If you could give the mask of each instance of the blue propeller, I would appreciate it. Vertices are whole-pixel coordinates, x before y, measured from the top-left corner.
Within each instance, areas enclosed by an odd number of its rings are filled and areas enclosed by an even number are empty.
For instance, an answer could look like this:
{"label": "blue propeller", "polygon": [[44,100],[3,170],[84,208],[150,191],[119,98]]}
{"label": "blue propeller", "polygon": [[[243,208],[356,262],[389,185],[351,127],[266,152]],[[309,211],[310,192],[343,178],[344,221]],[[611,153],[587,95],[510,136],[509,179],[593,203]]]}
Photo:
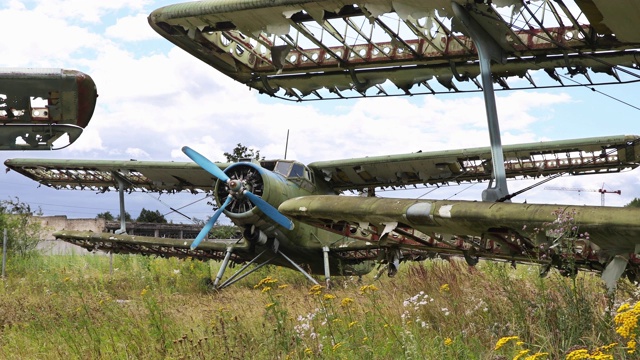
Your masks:
{"label": "blue propeller", "polygon": [[254,204],[264,213],[277,223],[287,229],[291,231],[294,227],[292,221],[281,213],[274,207],[261,198],[254,194],[249,191],[245,190],[243,194],[248,197],[250,201]]}
{"label": "blue propeller", "polygon": [[246,196],[255,206],[274,221],[288,230],[292,230],[294,226],[292,221],[280,213],[277,209],[261,198],[248,190],[243,188],[240,181],[230,179],[219,167],[202,155],[185,145],[182,150],[185,154],[202,168],[217,178],[226,183],[231,192],[223,204],[213,215],[198,235],[191,245],[192,250],[196,248],[199,244],[207,235],[221,214],[234,198],[234,194]]}
{"label": "blue propeller", "polygon": [[187,146],[184,146],[182,149],[183,153],[193,160],[197,164],[202,168],[217,178],[221,180],[226,183],[230,180],[228,176],[216,165],[205,157]]}
{"label": "blue propeller", "polygon": [[206,238],[209,232],[215,224],[220,216],[223,212],[226,207],[230,204],[233,198],[230,194],[226,199],[222,206],[216,211],[210,219],[201,230],[194,241],[192,243],[190,247],[192,251],[197,247],[204,238]]}

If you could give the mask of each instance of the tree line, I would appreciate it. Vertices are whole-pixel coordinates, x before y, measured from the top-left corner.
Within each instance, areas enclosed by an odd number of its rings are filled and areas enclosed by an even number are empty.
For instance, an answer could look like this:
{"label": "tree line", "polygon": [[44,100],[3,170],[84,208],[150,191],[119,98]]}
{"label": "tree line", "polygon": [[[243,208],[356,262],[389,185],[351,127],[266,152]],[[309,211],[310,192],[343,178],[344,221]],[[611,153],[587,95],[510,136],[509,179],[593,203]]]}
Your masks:
{"label": "tree line", "polygon": [[[125,211],[124,217],[126,222],[133,222],[156,223],[166,223],[168,222],[164,216],[157,210],[154,211],[143,208],[137,218],[133,219],[129,213]],[[106,211],[96,215],[96,219],[103,219],[107,221],[120,221],[120,214],[114,216],[110,211]]]}

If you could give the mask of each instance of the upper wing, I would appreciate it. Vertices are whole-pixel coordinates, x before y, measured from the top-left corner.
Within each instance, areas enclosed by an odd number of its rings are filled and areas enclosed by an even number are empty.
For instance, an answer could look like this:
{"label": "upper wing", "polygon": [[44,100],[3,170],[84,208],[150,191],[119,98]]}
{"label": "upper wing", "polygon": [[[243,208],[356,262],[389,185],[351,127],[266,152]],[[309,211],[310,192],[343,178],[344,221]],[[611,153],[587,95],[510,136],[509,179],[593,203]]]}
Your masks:
{"label": "upper wing", "polygon": [[[176,4],[155,10],[149,17],[149,23],[159,34],[194,56],[234,79],[267,94],[293,100],[313,100],[331,98],[433,93],[455,91],[479,91],[480,85],[475,79],[479,73],[476,47],[454,16],[452,2],[439,0],[411,1],[378,0],[363,3],[350,0],[317,1],[309,0],[216,0]],[[582,85],[563,74],[584,76],[585,84],[638,81],[638,77],[624,67],[634,68],[640,36],[635,26],[640,20],[640,8],[635,2],[589,1],[486,1],[455,0],[485,32],[501,53],[492,68],[495,81],[504,89]],[[548,75],[534,81],[528,70],[544,70]],[[508,84],[507,78],[515,76],[529,80]],[[560,75],[556,68],[566,68]],[[597,73],[611,75],[599,77]]]}
{"label": "upper wing", "polygon": [[[478,181],[491,179],[491,152],[489,147],[467,149],[359,158],[345,160],[316,162],[309,164],[309,168],[314,170],[317,175],[325,178],[335,190],[359,190],[364,188],[384,186],[400,186],[416,184],[442,184],[450,182]],[[559,141],[544,142],[503,146],[506,172],[508,178],[546,176],[557,173],[585,174],[589,173],[618,171],[636,168],[640,163],[640,136],[612,136]]]}
{"label": "upper wing", "polygon": [[[105,191],[118,188],[118,178],[122,181],[126,189],[133,190],[143,190],[156,192],[199,191],[212,191],[215,185],[215,178],[196,164],[191,162],[120,161],[95,160],[10,159],[4,162],[7,167],[44,185],[59,189],[88,189],[98,191]],[[222,170],[230,164],[222,163],[217,164]]]}

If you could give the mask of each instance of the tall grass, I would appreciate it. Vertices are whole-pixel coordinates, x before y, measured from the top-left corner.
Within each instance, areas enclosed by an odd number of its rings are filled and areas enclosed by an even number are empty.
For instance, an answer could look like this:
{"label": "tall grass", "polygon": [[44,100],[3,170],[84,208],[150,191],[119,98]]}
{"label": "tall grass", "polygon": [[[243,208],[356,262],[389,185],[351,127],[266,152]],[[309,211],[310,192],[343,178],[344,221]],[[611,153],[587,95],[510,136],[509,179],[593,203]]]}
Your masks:
{"label": "tall grass", "polygon": [[542,280],[536,267],[520,266],[516,269],[502,263],[481,263],[472,269],[462,261],[435,260],[403,267],[395,278],[334,278],[334,288],[313,287],[300,275],[292,271],[274,267],[263,270],[222,291],[212,291],[207,287],[217,270],[217,263],[120,255],[115,256],[111,275],[108,256],[40,256],[10,259],[8,273],[0,288],[0,358],[5,359],[126,359],[243,359],[248,358],[271,359],[556,359],[635,358],[635,340],[640,309],[634,309],[640,295],[634,285],[623,282],[614,297],[608,297],[602,283],[595,274],[581,273],[575,279],[563,277],[554,272]]}

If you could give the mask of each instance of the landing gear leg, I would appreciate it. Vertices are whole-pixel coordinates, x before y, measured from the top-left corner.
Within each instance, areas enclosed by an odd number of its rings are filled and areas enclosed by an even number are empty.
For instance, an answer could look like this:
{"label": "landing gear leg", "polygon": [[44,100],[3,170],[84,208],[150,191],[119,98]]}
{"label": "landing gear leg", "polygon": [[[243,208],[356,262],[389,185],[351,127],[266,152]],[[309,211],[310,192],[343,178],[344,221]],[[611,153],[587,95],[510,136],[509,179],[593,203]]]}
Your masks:
{"label": "landing gear leg", "polygon": [[326,288],[329,289],[331,286],[330,281],[330,277],[329,256],[329,247],[324,246],[323,249],[324,268]]}
{"label": "landing gear leg", "polygon": [[227,250],[225,257],[218,272],[213,284],[214,288],[217,288],[220,281],[228,265],[232,252],[232,248],[230,246]]}
{"label": "landing gear leg", "polygon": [[616,287],[617,282],[624,272],[626,268],[628,263],[628,259],[620,255],[616,255],[610,262],[606,267],[602,273],[602,278],[605,283],[607,288],[610,293],[614,291]]}

